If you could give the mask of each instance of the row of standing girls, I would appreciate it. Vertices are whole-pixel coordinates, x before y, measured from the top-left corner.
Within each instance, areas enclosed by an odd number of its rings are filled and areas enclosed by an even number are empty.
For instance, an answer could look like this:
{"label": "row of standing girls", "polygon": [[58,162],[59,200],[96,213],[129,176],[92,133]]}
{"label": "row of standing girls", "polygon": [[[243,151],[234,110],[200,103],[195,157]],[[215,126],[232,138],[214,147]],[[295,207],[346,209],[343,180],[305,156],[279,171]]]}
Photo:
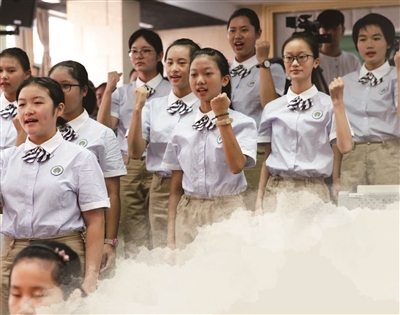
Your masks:
{"label": "row of standing girls", "polygon": [[[230,65],[218,50],[207,48],[201,49],[189,39],[175,41],[167,51],[165,57],[167,80],[163,78],[163,50],[160,38],[153,31],[139,30],[129,40],[129,52],[133,66],[139,75],[136,81],[115,89],[122,73],[110,72],[98,117],[98,121],[117,131],[119,148],[111,130],[89,119],[83,108],[83,101],[89,93],[87,74],[77,62],[63,62],[53,67],[49,75],[61,85],[62,98],[53,81],[41,79],[30,80],[20,88],[21,100],[18,118],[28,137],[24,145],[3,151],[1,161],[2,189],[1,193],[4,210],[3,232],[9,241],[3,248],[2,256],[10,260],[15,254],[21,239],[65,236],[72,232],[82,232],[86,224],[86,280],[83,287],[89,291],[100,266],[101,255],[106,266],[112,263],[116,248],[119,210],[117,199],[112,197],[117,187],[115,179],[126,172],[120,160],[122,153],[128,175],[121,177],[122,231],[124,236],[126,257],[136,252],[140,246],[154,247],[167,245],[180,248],[195,238],[198,225],[214,223],[228,217],[237,208],[256,208],[257,213],[275,210],[277,192],[284,190],[316,192],[324,201],[330,200],[324,178],[333,174],[336,186],[346,183],[345,165],[355,165],[361,154],[366,166],[362,173],[352,173],[355,183],[363,183],[360,179],[363,173],[367,184],[386,183],[399,184],[399,133],[398,102],[399,52],[395,56],[396,68],[390,67],[386,60],[393,42],[394,28],[391,22],[377,14],[368,15],[356,23],[353,29],[353,39],[365,63],[360,72],[336,79],[330,85],[330,97],[318,91],[312,83],[312,74],[319,65],[318,47],[313,38],[303,34],[293,36],[285,42],[282,52],[286,73],[293,83],[287,94],[275,99],[283,93],[285,78],[281,67],[270,63],[268,42],[255,43],[261,33],[257,16],[249,9],[240,9],[233,14],[228,25],[228,38],[237,59]],[[80,197],[87,187],[71,187],[73,179],[60,185],[62,173],[76,179],[76,167],[68,168],[65,163],[81,163],[59,148],[67,146],[65,141],[59,142],[61,131],[65,138],[90,148],[91,135],[110,139],[92,147],[102,168],[84,163],[96,173],[97,195],[93,186],[87,196],[98,200],[87,204]],[[53,215],[60,215],[56,228],[71,221],[53,207],[69,207],[65,200],[58,200],[65,183],[75,194],[74,215],[83,216],[73,228],[55,230]],[[102,213],[107,206],[104,196],[105,182],[111,199],[111,209],[106,211],[106,232],[93,244],[93,226],[88,219],[88,213]],[[15,191],[22,200],[29,192],[34,198],[33,215],[21,217],[16,202],[21,203],[9,190]],[[254,177],[258,183],[257,199],[249,202],[249,206],[243,202],[243,194]],[[42,171],[40,184],[27,181],[21,184],[21,178],[30,178],[28,173]],[[109,169],[101,154],[106,149],[111,149],[110,155],[117,157]],[[18,61],[20,85],[29,75],[22,62]],[[40,153],[36,160],[24,151],[39,148],[49,151]],[[257,159],[262,170],[252,173],[243,173],[244,168],[254,166]],[[12,227],[30,224],[34,228],[26,233]],[[58,116],[65,118],[60,127],[60,133],[54,128]],[[11,176],[14,168],[20,170],[19,181]],[[68,153],[85,154],[78,146]],[[86,134],[85,125],[96,131],[94,135]],[[386,161],[390,168],[390,177],[385,175]],[[110,246],[103,245],[104,234],[110,242]],[[356,88],[360,93],[351,93]],[[354,132],[354,143],[350,126]]]}
{"label": "row of standing girls", "polygon": [[[5,236],[2,248],[2,291],[1,300],[2,314],[7,314],[8,276],[13,259],[23,247],[33,239],[56,239],[69,244],[79,255],[85,275],[84,288],[88,293],[96,288],[96,280],[100,271],[105,275],[113,268],[116,256],[116,243],[120,218],[119,177],[125,175],[126,171],[115,135],[112,130],[89,118],[86,107],[90,113],[96,105],[96,99],[93,91],[89,87],[87,71],[80,63],[68,61],[57,64],[50,71],[49,78],[29,78],[29,72],[24,70],[29,61],[25,53],[16,47],[2,52],[1,60],[2,86],[6,86],[2,98],[18,101],[18,119],[13,120],[18,133],[16,144],[23,144],[1,152],[1,193],[3,212],[2,232]],[[8,119],[11,124],[16,112],[10,112]],[[67,141],[73,143],[72,148],[66,145]]]}

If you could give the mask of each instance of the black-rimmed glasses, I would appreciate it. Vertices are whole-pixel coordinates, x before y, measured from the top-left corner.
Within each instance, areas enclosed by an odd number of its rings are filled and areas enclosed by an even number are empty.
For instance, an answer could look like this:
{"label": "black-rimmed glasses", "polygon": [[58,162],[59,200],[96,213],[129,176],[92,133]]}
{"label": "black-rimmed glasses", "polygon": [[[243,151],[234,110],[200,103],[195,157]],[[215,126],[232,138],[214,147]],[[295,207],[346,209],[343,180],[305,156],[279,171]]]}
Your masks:
{"label": "black-rimmed glasses", "polygon": [[62,91],[65,93],[69,92],[73,86],[81,86],[78,84],[61,84]]}
{"label": "black-rimmed glasses", "polygon": [[302,54],[297,56],[284,55],[283,58],[284,63],[292,63],[295,59],[299,64],[301,63],[305,63],[308,59],[308,57],[313,57],[313,55],[306,54]]}

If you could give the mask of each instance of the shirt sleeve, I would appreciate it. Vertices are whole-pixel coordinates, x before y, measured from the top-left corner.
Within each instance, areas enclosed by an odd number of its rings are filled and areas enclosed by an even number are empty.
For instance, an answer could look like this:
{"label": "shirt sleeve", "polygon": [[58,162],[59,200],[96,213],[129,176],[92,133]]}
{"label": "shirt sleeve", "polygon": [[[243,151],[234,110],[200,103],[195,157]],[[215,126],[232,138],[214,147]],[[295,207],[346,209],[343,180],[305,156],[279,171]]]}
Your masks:
{"label": "shirt sleeve", "polygon": [[122,92],[119,87],[112,93],[111,102],[111,116],[119,119],[120,115],[120,108],[122,104]]}
{"label": "shirt sleeve", "polygon": [[82,212],[100,208],[109,208],[110,204],[102,171],[95,155],[90,150],[83,150],[80,154],[77,176],[78,176],[78,202]]}
{"label": "shirt sleeve", "polygon": [[249,117],[242,117],[238,119],[238,124],[233,123],[234,132],[239,145],[241,149],[243,154],[247,156],[247,160],[245,166],[246,168],[255,166],[256,162],[257,150],[257,130],[255,120]]}
{"label": "shirt sleeve", "polygon": [[142,110],[142,138],[148,142],[150,142],[150,123],[151,125],[150,118],[150,107],[149,103],[146,103]]}
{"label": "shirt sleeve", "polygon": [[172,135],[170,140],[167,145],[161,166],[163,169],[170,170],[182,170],[178,159],[179,149],[178,145],[175,140],[176,140],[176,136]]}
{"label": "shirt sleeve", "polygon": [[118,142],[115,135],[112,130],[107,128],[102,138],[102,148],[99,159],[100,164],[105,178],[108,178],[122,176],[127,174],[127,172],[122,156],[119,146]]}
{"label": "shirt sleeve", "polygon": [[268,119],[269,115],[268,116],[269,109],[269,105],[268,105],[264,107],[258,131],[257,143],[270,143],[271,141],[272,127],[271,121]]}
{"label": "shirt sleeve", "polygon": [[276,63],[272,63],[270,67],[272,78],[274,82],[275,89],[278,95],[282,96],[285,90],[286,80],[286,76],[284,71],[281,65]]}

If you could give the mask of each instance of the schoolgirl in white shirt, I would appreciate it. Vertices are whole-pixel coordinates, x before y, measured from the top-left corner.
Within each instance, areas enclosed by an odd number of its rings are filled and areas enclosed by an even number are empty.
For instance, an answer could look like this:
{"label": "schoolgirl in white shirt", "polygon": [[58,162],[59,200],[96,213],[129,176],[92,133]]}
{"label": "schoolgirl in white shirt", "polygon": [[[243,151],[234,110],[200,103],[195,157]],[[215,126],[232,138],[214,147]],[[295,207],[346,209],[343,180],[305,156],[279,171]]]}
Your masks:
{"label": "schoolgirl in white shirt", "polygon": [[19,48],[10,48],[3,50],[0,54],[0,79],[1,77],[0,85],[3,92],[0,97],[0,150],[16,145],[17,136],[17,132],[13,124],[13,118],[15,117],[17,110],[16,92],[19,86],[26,80],[30,78],[31,72],[29,59],[25,51],[24,51]]}
{"label": "schoolgirl in white shirt", "polygon": [[153,99],[146,103],[148,92],[144,87],[134,89],[136,101],[128,134],[128,146],[130,158],[139,159],[147,148],[147,155],[146,162],[147,170],[153,173],[149,199],[149,216],[153,248],[167,246],[167,230],[168,202],[170,193],[171,171],[163,169],[161,165],[167,144],[174,126],[180,121],[181,117],[194,116],[200,103],[191,90],[189,83],[189,67],[192,56],[200,47],[191,40],[183,38],[175,41],[166,49],[165,62],[165,68],[167,76],[172,86],[172,90],[168,96]]}
{"label": "schoolgirl in white shirt", "polygon": [[[231,74],[232,96],[232,108],[253,118],[256,122],[258,129],[263,109],[266,104],[280,96],[284,93],[286,81],[286,77],[282,66],[276,63],[270,63],[268,59],[269,57],[270,44],[266,41],[260,40],[262,32],[259,19],[257,15],[253,10],[246,8],[240,8],[231,15],[228,22],[227,31],[228,40],[231,47],[235,54],[235,58],[230,66]],[[248,184],[248,189],[245,196],[245,203],[248,208],[254,210],[255,199],[262,163],[264,156],[264,144],[259,144],[257,158],[257,162],[255,167],[245,169],[245,173]]]}
{"label": "schoolgirl in white shirt", "polygon": [[334,160],[334,155],[331,145],[336,146],[342,152],[348,152],[351,148],[351,131],[346,116],[344,106],[338,102],[339,86],[343,83],[339,80],[334,81],[330,86],[331,98],[327,95],[318,91],[312,82],[312,72],[319,66],[318,51],[318,45],[312,36],[303,33],[292,35],[283,45],[282,52],[287,74],[291,79],[292,84],[286,95],[270,103],[264,108],[259,131],[259,141],[266,143],[266,153],[261,173],[256,204],[256,213],[260,215],[264,211],[274,211],[276,207],[276,194],[285,191],[290,192],[304,190],[317,194],[325,203],[329,201],[329,191],[324,182],[324,177],[331,176]]}
{"label": "schoolgirl in white shirt", "polygon": [[[28,136],[24,144],[4,150],[0,160],[0,173],[1,177],[0,194],[3,211],[2,232],[4,236],[1,258],[2,280],[2,288],[1,292],[2,306],[7,305],[9,273],[14,257],[33,239],[53,239],[64,242],[79,254],[85,273],[83,288],[90,293],[95,290],[101,261],[104,238],[104,210],[110,206],[102,172],[94,156],[90,151],[64,140],[55,125],[64,112],[64,94],[59,84],[50,78],[34,78],[23,83],[17,92],[18,106],[18,119]],[[85,242],[81,235],[85,232]]]}
{"label": "schoolgirl in white shirt", "polygon": [[89,87],[88,74],[84,66],[78,62],[69,60],[61,62],[53,66],[49,72],[49,77],[55,80],[60,84],[65,96],[65,109],[62,116],[67,123],[59,129],[65,140],[72,142],[86,148],[95,154],[103,172],[111,207],[105,212],[106,228],[104,249],[101,273],[113,267],[116,257],[116,251],[120,214],[120,197],[119,195],[120,177],[126,175],[126,168],[123,162],[116,137],[111,129],[92,119],[89,116],[96,106],[96,97],[94,91]]}
{"label": "schoolgirl in white shirt", "polygon": [[190,85],[193,92],[200,100],[200,106],[195,116],[182,118],[176,126],[169,141],[162,164],[164,168],[172,170],[171,193],[168,208],[168,247],[173,248],[182,248],[193,240],[197,234],[197,227],[220,221],[227,218],[238,208],[246,208],[241,194],[246,190],[247,185],[243,170],[246,167],[254,166],[256,154],[256,126],[254,120],[241,113],[229,109],[231,89],[230,84],[229,65],[226,59],[219,51],[209,48],[196,51],[190,66]]}
{"label": "schoolgirl in white shirt", "polygon": [[122,74],[115,71],[109,73],[107,84],[97,118],[99,121],[117,132],[117,137],[128,174],[121,178],[121,227],[124,239],[124,249],[126,257],[136,256],[141,246],[151,248],[150,228],[148,211],[149,193],[153,174],[146,169],[146,152],[138,159],[128,158],[128,145],[126,134],[132,120],[133,110],[135,102],[134,89],[138,87],[144,87],[149,91],[148,100],[167,95],[171,92],[171,84],[163,78],[163,66],[162,62],[163,54],[163,44],[157,33],[146,29],[139,29],[132,34],[129,40],[129,54],[132,65],[138,74],[136,81],[122,86],[116,89],[117,84]]}
{"label": "schoolgirl in white shirt", "polygon": [[389,65],[388,59],[393,49],[395,30],[393,23],[385,17],[379,14],[371,13],[360,19],[354,24],[352,36],[357,49],[364,63],[360,71],[353,72],[343,77],[344,87],[342,100],[346,108],[350,122],[354,129],[353,150],[349,153],[342,156],[341,167],[332,175],[340,179],[340,190],[356,192],[358,185],[400,185],[400,112],[399,105],[400,99],[398,91],[400,72],[400,53],[396,52],[394,57],[395,67]]}

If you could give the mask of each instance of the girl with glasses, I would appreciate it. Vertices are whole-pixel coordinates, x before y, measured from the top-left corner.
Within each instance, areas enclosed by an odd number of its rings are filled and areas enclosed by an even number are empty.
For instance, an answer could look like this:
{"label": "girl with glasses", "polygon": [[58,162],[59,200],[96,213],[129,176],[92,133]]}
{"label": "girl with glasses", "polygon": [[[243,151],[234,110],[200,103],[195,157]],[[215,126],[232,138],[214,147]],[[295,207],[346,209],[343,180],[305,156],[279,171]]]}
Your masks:
{"label": "girl with glasses", "polygon": [[168,95],[171,90],[171,84],[163,78],[163,47],[161,39],[155,32],[144,29],[139,29],[130,36],[129,43],[129,53],[132,65],[138,74],[137,80],[115,89],[122,73],[114,72],[109,72],[107,84],[97,118],[103,124],[116,131],[120,149],[127,169],[128,175],[121,178],[121,207],[122,213],[121,226],[124,239],[125,256],[136,255],[139,247],[144,246],[150,248],[150,229],[148,215],[148,197],[153,174],[146,170],[146,152],[137,159],[133,159],[128,156],[128,143],[126,137],[134,113],[134,106],[136,99],[134,92],[135,88],[144,87],[149,91],[147,100]]}
{"label": "girl with glasses", "polygon": [[58,129],[66,140],[86,148],[94,153],[103,172],[111,207],[106,211],[105,216],[106,230],[101,273],[111,269],[115,262],[116,256],[116,251],[120,214],[120,198],[119,194],[120,184],[120,177],[126,175],[126,169],[122,159],[117,140],[113,131],[96,121],[90,118],[89,115],[96,106],[96,97],[94,92],[89,86],[88,74],[84,66],[76,61],[63,61],[53,66],[49,72],[49,77],[58,82],[63,90],[65,98],[65,108],[62,118],[66,119],[66,124]]}
{"label": "girl with glasses", "polygon": [[287,75],[291,78],[292,83],[286,95],[270,103],[264,108],[259,129],[259,140],[266,143],[265,150],[266,152],[261,172],[256,205],[256,213],[261,214],[265,211],[275,211],[277,194],[284,191],[291,192],[304,190],[316,195],[326,203],[330,200],[329,191],[323,179],[331,175],[334,162],[334,152],[331,147],[336,145],[341,152],[348,152],[351,148],[351,133],[343,105],[337,102],[338,87],[342,83],[336,79],[330,86],[331,98],[327,95],[318,91],[312,81],[312,75],[319,65],[318,52],[318,45],[312,36],[304,33],[294,35],[285,42],[282,49],[283,58]]}
{"label": "girl with glasses", "polygon": [[14,257],[34,239],[51,239],[66,243],[78,254],[85,272],[83,287],[88,293],[95,290],[102,257],[104,238],[104,210],[110,206],[102,171],[94,155],[86,149],[64,140],[57,128],[65,122],[62,117],[65,106],[64,94],[59,84],[52,79],[38,77],[24,82],[16,92],[18,103],[18,121],[28,136],[24,144],[4,150],[0,160],[0,200],[3,206],[2,231],[4,238],[1,255],[1,290],[2,314],[7,314],[8,286],[8,278]]}
{"label": "girl with glasses", "polygon": [[198,100],[191,90],[189,83],[189,66],[193,55],[200,47],[189,39],[178,39],[171,44],[166,51],[165,62],[166,74],[172,86],[171,92],[166,96],[150,100],[146,103],[148,92],[144,87],[135,89],[135,100],[134,113],[128,135],[129,157],[139,159],[147,147],[147,157],[146,162],[147,170],[153,173],[153,177],[149,197],[149,216],[153,248],[167,246],[167,213],[172,171],[163,169],[161,165],[167,144],[174,126],[184,117],[194,116],[199,105]]}

